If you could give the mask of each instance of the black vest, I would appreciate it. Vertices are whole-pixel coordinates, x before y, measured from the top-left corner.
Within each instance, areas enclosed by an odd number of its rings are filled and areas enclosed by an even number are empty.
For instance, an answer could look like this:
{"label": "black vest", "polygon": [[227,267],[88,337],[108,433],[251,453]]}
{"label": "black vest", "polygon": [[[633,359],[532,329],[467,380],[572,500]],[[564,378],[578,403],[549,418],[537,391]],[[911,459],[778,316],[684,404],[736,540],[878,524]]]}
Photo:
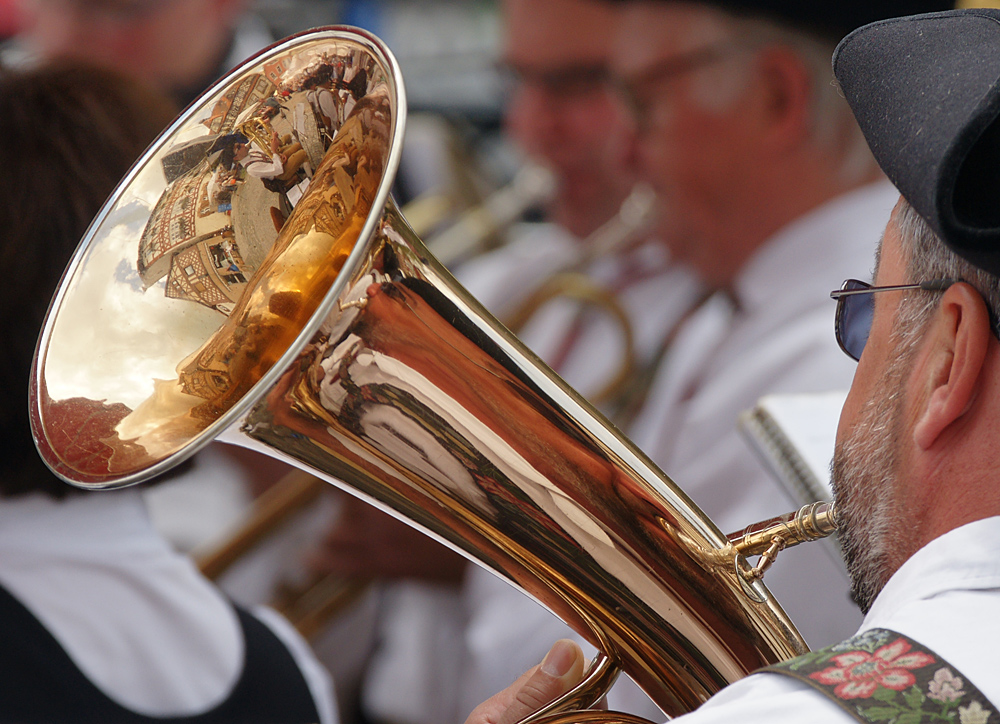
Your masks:
{"label": "black vest", "polygon": [[168,718],[144,716],[117,704],[93,684],[77,667],[56,639],[27,608],[0,585],[0,722],[59,724],[63,722],[85,722],[166,724],[172,722],[191,724],[231,722],[284,724],[318,722],[318,713],[306,681],[288,649],[267,626],[241,608],[235,606],[246,642],[243,671],[229,697],[213,709],[197,715]]}

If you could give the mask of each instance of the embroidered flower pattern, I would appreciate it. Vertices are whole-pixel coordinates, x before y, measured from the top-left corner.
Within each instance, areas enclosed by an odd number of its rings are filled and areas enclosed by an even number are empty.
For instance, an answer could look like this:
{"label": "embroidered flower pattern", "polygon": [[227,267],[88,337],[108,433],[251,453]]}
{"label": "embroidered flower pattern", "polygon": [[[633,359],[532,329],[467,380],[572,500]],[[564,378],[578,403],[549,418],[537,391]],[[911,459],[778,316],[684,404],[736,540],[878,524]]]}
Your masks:
{"label": "embroidered flower pattern", "polygon": [[950,669],[943,667],[936,672],[933,678],[928,684],[928,696],[932,699],[943,702],[951,702],[958,701],[965,693],[963,690],[963,682],[961,678],[954,675]]}
{"label": "embroidered flower pattern", "polygon": [[959,707],[958,711],[960,724],[987,724],[990,715],[990,711],[983,708],[978,701],[974,701],[967,707]]}
{"label": "embroidered flower pattern", "polygon": [[918,643],[887,629],[873,629],[840,644],[809,653],[766,669],[787,674],[806,682],[835,699],[849,711],[856,712],[862,721],[890,724],[1000,724],[1000,715],[971,683],[964,680],[943,661]]}
{"label": "embroidered flower pattern", "polygon": [[932,656],[918,651],[913,652],[909,643],[901,638],[879,648],[872,654],[858,650],[834,656],[835,666],[814,673],[809,676],[822,684],[835,686],[834,694],[843,699],[870,698],[879,687],[902,691],[914,685],[916,679],[910,670],[923,667],[936,662]]}

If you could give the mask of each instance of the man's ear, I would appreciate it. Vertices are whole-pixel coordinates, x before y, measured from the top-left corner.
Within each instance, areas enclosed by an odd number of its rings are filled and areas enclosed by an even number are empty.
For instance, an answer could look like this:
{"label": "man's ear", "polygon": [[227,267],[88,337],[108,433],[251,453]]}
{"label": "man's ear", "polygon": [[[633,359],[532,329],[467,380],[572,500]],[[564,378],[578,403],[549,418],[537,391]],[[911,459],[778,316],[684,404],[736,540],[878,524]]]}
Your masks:
{"label": "man's ear", "polygon": [[767,139],[779,148],[795,147],[809,131],[813,91],[811,74],[800,56],[790,49],[782,46],[766,47],[757,54],[757,65],[763,90],[763,118],[767,126]]}
{"label": "man's ear", "polygon": [[924,450],[929,449],[944,431],[970,408],[978,393],[991,335],[989,314],[984,301],[977,291],[965,282],[952,284],[944,293],[939,307],[931,321],[924,344],[924,363],[921,368],[927,393],[923,407],[919,412],[914,430],[914,441]]}

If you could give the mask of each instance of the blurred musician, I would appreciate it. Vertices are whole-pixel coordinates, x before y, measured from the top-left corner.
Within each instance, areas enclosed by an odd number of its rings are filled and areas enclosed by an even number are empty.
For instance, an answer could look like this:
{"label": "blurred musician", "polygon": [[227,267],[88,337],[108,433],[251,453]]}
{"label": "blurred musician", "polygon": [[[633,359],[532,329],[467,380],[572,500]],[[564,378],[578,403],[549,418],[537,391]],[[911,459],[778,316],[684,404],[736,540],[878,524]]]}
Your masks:
{"label": "blurred musician", "polygon": [[[642,177],[654,187],[663,209],[659,232],[677,258],[687,261],[716,293],[681,329],[672,355],[660,369],[631,437],[727,533],[795,507],[797,502],[775,481],[736,430],[736,417],[764,394],[776,392],[820,392],[847,388],[853,371],[830,338],[826,297],[816,289],[834,288],[868,258],[895,201],[895,192],[877,167],[845,102],[831,82],[830,56],[838,39],[857,26],[907,8],[946,7],[948,2],[881,3],[846,2],[783,3],[772,0],[631,0],[615,4],[624,11],[612,62],[638,133],[636,160]],[[836,642],[856,628],[861,613],[849,598],[847,572],[819,546],[803,546],[787,551],[764,579],[811,647]]]}
{"label": "blurred musician", "polygon": [[[75,247],[104,200],[145,147],[174,116],[174,106],[158,94],[112,72],[67,66],[0,74],[0,94],[6,109],[0,118],[0,144],[5,162],[0,210],[4,231],[0,254],[6,274],[0,306],[0,333],[7,347],[0,373],[5,396],[0,416],[4,453],[0,458],[0,584],[0,719],[21,722],[96,721],[335,722],[329,678],[291,627],[273,612],[237,609],[151,527],[138,489],[85,494],[57,479],[41,461],[34,447],[26,413],[29,371],[36,339],[51,296]],[[101,409],[86,410],[90,424],[101,425]]]}
{"label": "blurred musician", "polygon": [[71,58],[131,73],[168,93],[183,107],[232,67],[271,42],[270,32],[261,20],[247,12],[244,0],[13,0],[21,9],[20,31],[5,49],[5,61],[41,62],[55,58]]}
{"label": "blurred musician", "polygon": [[[594,0],[508,0],[502,3],[505,31],[503,64],[511,85],[505,116],[508,135],[528,158],[552,171],[557,189],[546,210],[547,223],[518,225],[511,245],[458,267],[457,276],[475,296],[504,322],[511,322],[531,294],[561,271],[575,271],[612,295],[619,305],[635,338],[636,372],[658,361],[662,340],[697,296],[697,284],[692,274],[670,261],[668,249],[649,233],[655,210],[637,211],[633,228],[622,227],[613,241],[605,237],[624,204],[641,205],[644,198],[629,160],[634,140],[623,109],[610,82],[608,63],[616,10]],[[614,416],[621,408],[621,396],[599,394],[619,366],[624,353],[622,324],[604,309],[555,294],[518,331],[520,337],[575,388]]]}

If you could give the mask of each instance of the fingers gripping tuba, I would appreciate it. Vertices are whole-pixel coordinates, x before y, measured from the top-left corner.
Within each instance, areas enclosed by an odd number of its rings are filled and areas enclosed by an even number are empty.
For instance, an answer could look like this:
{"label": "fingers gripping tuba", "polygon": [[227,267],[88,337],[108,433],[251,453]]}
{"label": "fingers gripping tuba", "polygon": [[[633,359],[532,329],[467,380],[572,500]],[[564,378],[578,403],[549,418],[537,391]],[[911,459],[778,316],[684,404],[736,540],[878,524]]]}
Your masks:
{"label": "fingers gripping tuba", "polygon": [[[110,488],[142,482],[170,468],[216,438],[287,461],[394,513],[535,597],[622,667],[670,716],[693,709],[719,688],[758,667],[805,651],[804,642],[739,551],[670,480],[488,314],[424,248],[388,196],[400,155],[406,102],[399,69],[387,48],[363,31],[327,27],[279,42],[231,74],[177,119],[136,165],[97,218],[68,268],[40,337],[31,386],[31,412],[38,448],[55,473],[79,487]],[[312,170],[276,187],[225,152],[228,136],[253,104],[267,104],[269,123],[277,133],[292,135],[309,154]]]}

